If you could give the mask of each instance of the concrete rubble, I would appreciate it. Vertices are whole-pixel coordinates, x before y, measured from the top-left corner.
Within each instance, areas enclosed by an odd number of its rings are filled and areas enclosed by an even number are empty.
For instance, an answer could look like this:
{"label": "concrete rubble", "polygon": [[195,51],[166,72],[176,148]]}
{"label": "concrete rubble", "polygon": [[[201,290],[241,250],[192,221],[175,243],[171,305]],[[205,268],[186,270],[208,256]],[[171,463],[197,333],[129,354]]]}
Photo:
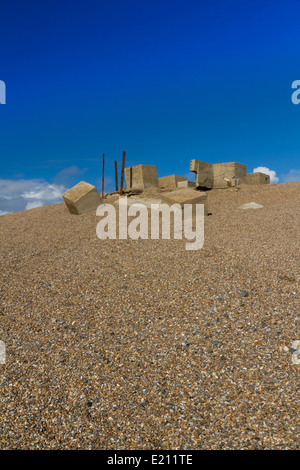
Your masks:
{"label": "concrete rubble", "polygon": [[187,182],[187,178],[176,175],[171,175],[167,176],[158,178],[158,187],[166,189],[175,189],[178,187],[178,183],[181,182]]}
{"label": "concrete rubble", "polygon": [[196,173],[196,187],[206,189],[223,189],[229,187],[234,187],[243,184],[270,184],[270,176],[262,173],[251,173],[247,174],[247,169],[246,165],[235,162],[218,163],[214,164],[209,163],[195,159],[190,161],[190,171]]}
{"label": "concrete rubble", "polygon": [[[196,174],[196,182],[188,181],[187,177],[181,176],[174,174],[158,178],[157,173],[157,169],[155,165],[147,165],[141,164],[125,168],[125,174],[126,188],[123,194],[128,196],[128,204],[142,202],[150,207],[152,203],[180,204],[182,208],[184,204],[204,204],[205,208],[205,214],[208,215],[207,198],[205,191],[212,189],[224,189],[230,187],[236,187],[242,184],[255,185],[270,184],[270,176],[262,173],[247,173],[247,169],[246,165],[235,162],[229,162],[212,164],[207,162],[196,159],[190,160],[190,171]],[[82,181],[62,195],[70,213],[77,215],[94,210],[103,202],[96,188],[88,183]],[[144,197],[143,193],[151,188],[156,189],[157,193],[152,197]],[[118,195],[117,191],[109,195]],[[141,194],[141,198],[136,196]]]}

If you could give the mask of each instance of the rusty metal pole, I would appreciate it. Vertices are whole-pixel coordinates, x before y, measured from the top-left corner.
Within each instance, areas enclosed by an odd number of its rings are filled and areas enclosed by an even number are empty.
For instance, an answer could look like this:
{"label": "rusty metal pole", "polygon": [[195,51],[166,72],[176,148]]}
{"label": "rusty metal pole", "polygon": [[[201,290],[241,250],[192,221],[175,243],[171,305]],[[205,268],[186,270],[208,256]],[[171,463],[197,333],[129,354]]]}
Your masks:
{"label": "rusty metal pole", "polygon": [[116,191],[118,191],[118,171],[117,166],[117,162],[115,159],[115,179],[116,187]]}
{"label": "rusty metal pole", "polygon": [[122,165],[121,176],[120,192],[120,196],[122,196],[123,192],[124,173],[125,165],[125,151],[123,151]]}
{"label": "rusty metal pole", "polygon": [[102,198],[104,198],[104,162],[105,156],[103,152],[103,158],[102,173]]}

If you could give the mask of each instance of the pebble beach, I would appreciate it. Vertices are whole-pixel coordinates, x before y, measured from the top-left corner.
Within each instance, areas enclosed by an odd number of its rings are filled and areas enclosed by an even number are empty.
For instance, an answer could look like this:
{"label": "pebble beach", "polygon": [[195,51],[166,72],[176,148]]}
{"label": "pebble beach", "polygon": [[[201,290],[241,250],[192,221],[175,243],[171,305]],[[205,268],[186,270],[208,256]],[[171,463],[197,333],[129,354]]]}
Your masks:
{"label": "pebble beach", "polygon": [[[41,207],[0,217],[0,338],[6,346],[6,361],[0,367],[0,449],[67,450],[79,449],[114,450],[295,449],[300,448],[299,417],[299,365],[292,362],[293,342],[300,340],[299,264],[300,202],[300,182],[274,185],[249,186],[207,191],[209,215],[205,217],[205,238],[203,249],[192,251],[185,250],[186,240],[100,240],[95,233],[98,220],[94,212],[77,216],[69,213],[64,203]],[[252,201],[264,207],[241,211],[240,206]]]}

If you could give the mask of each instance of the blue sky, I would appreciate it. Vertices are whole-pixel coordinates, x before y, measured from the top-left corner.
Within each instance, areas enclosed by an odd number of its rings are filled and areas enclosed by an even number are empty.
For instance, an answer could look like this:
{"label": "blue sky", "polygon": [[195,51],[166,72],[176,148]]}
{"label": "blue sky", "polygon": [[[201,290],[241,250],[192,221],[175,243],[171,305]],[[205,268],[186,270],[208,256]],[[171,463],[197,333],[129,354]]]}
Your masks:
{"label": "blue sky", "polygon": [[188,175],[190,159],[197,158],[214,163],[218,161],[236,161],[246,164],[249,173],[261,165],[275,171],[280,183],[300,180],[300,106],[292,103],[292,83],[300,78],[300,0],[223,0],[191,1],[187,0],[115,1],[12,1],[1,4],[0,57],[0,79],[6,83],[6,105],[0,105],[0,214],[60,201],[62,191],[84,179],[100,188],[102,152],[106,155],[106,191],[114,189],[114,159],[121,165],[122,151],[126,150],[126,166],[142,163],[157,165],[158,177],[170,174]]}

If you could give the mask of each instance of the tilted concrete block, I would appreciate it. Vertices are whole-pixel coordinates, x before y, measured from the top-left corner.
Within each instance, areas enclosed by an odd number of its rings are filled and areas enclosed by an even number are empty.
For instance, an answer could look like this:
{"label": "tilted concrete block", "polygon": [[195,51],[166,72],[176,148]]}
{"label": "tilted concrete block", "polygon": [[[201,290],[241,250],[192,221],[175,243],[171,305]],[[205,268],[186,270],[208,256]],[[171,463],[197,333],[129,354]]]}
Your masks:
{"label": "tilted concrete block", "polygon": [[190,171],[196,173],[196,187],[208,188],[212,188],[213,186],[213,165],[209,163],[195,159],[193,159],[190,163]]}
{"label": "tilted concrete block", "polygon": [[73,214],[78,215],[95,210],[96,210],[99,205],[103,203],[103,202],[95,186],[83,181],[82,181],[64,193],[63,196],[64,201],[70,213]]}
{"label": "tilted concrete block", "polygon": [[176,189],[179,182],[187,182],[187,178],[185,177],[180,176],[176,175],[171,175],[167,176],[158,178],[158,186],[161,188],[172,189]]}
{"label": "tilted concrete block", "polygon": [[131,189],[131,188],[144,190],[149,187],[158,187],[158,183],[157,170],[155,165],[145,165],[142,164],[131,167],[125,168],[126,189]]}

